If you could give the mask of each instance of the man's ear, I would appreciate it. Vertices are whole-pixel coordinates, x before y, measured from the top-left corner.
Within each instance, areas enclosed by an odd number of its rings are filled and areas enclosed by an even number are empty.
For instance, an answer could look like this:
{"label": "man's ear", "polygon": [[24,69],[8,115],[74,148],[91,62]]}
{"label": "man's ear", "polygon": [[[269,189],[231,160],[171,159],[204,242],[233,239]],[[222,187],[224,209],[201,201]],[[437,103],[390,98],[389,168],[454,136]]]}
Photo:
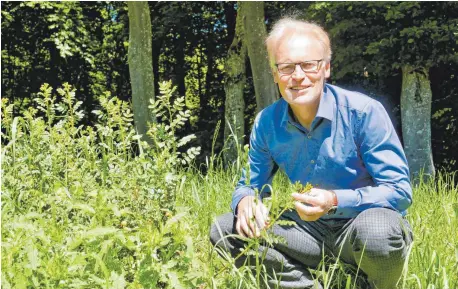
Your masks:
{"label": "man's ear", "polygon": [[331,71],[331,67],[330,62],[326,62],[325,69],[325,77],[327,80],[330,76]]}
{"label": "man's ear", "polygon": [[275,83],[278,83],[278,76],[275,69],[273,67],[271,70],[273,77]]}

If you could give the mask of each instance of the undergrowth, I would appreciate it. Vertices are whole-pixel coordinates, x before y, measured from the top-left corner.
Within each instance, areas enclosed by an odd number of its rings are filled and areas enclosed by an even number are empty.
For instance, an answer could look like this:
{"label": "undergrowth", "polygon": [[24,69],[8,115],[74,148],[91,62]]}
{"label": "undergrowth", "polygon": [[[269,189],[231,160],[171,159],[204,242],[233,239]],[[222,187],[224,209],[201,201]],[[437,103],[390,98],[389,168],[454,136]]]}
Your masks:
{"label": "undergrowth", "polygon": [[[238,156],[232,164],[224,167],[221,155],[208,155],[204,174],[192,162],[201,149],[191,146],[193,134],[179,139],[175,134],[191,116],[186,109],[183,98],[176,97],[171,83],[162,83],[160,95],[149,106],[160,121],[150,126],[148,134],[152,141],[150,146],[134,131],[132,114],[129,104],[107,94],[100,96],[99,108],[93,111],[99,121],[95,126],[80,125],[83,114],[72,87],[66,83],[55,91],[48,85],[43,85],[33,106],[22,112],[20,116],[13,117],[13,106],[2,98],[2,145],[1,152],[2,180],[1,197],[2,261],[1,284],[3,288],[250,288],[261,288],[268,278],[258,249],[260,244],[258,239],[248,240],[246,253],[258,256],[254,272],[249,266],[235,267],[233,257],[222,252],[218,255],[209,240],[209,229],[216,216],[229,211],[231,194],[247,161],[247,147],[238,146]],[[451,174],[442,174],[434,182],[421,184],[414,188],[414,203],[407,216],[413,227],[415,239],[398,288],[458,288],[458,190]],[[327,288],[365,288],[357,268],[352,268],[337,261],[322,265],[311,273]],[[301,184],[290,184],[285,175],[279,174],[274,178],[270,208],[272,225],[285,209],[292,209],[290,193],[300,189]],[[263,239],[273,246],[282,240],[267,230],[263,234]]]}

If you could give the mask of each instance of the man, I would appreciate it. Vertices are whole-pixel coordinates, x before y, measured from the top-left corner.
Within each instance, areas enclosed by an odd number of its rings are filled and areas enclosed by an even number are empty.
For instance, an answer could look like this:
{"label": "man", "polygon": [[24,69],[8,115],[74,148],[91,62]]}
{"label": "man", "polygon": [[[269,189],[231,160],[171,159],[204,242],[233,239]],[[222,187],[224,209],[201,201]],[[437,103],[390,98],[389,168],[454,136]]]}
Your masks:
{"label": "man", "polygon": [[234,233],[251,238],[258,237],[268,222],[268,212],[262,202],[255,202],[255,188],[260,192],[261,197],[269,196],[269,185],[277,169],[283,170],[292,182],[310,183],[315,187],[307,194],[292,194],[295,200],[295,211],[284,214],[283,218],[297,222],[293,227],[274,226],[274,233],[283,236],[287,242],[269,249],[264,263],[268,270],[275,270],[281,288],[323,288],[314,282],[307,268],[317,268],[324,255],[340,258],[343,262],[357,266],[366,274],[369,282],[373,288],[395,288],[400,277],[412,235],[409,224],[403,217],[412,201],[412,195],[406,158],[399,140],[387,113],[380,103],[362,94],[345,90],[324,82],[330,75],[331,50],[329,38],[324,30],[317,25],[285,17],[275,24],[266,41],[275,80],[283,97],[259,113],[255,120],[250,140],[249,162],[250,168],[248,186],[245,171],[233,195],[232,206],[233,212],[219,217],[211,230],[211,241],[237,255],[244,243],[236,238],[222,238]]}

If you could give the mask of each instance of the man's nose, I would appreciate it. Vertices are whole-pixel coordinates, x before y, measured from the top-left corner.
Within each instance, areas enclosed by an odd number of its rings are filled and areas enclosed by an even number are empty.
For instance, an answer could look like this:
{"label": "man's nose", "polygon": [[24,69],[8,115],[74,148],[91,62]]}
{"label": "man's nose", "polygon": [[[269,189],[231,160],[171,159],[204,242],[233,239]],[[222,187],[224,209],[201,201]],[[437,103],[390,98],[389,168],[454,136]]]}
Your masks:
{"label": "man's nose", "polygon": [[302,79],[304,79],[306,76],[305,72],[304,72],[300,66],[300,64],[296,64],[296,66],[294,72],[292,74],[293,79],[297,80]]}

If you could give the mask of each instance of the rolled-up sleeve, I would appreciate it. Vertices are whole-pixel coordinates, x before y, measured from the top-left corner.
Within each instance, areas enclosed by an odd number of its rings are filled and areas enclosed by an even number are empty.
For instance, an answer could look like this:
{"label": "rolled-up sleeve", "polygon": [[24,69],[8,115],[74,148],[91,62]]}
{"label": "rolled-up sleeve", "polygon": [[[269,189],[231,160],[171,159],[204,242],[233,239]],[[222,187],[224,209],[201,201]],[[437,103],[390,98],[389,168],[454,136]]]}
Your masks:
{"label": "rolled-up sleeve", "polygon": [[[236,214],[237,206],[241,199],[247,196],[252,196],[256,195],[256,190],[260,194],[264,192],[269,192],[273,177],[278,168],[278,167],[273,160],[269,151],[266,139],[266,131],[261,122],[262,111],[256,117],[250,137],[250,147],[248,155],[248,166],[243,169],[241,178],[238,183],[232,197],[232,201],[231,205],[232,211]],[[245,168],[249,167],[249,171]]]}
{"label": "rolled-up sleeve", "polygon": [[360,188],[353,190],[349,189],[335,190],[338,200],[338,211],[344,215],[349,217],[353,217],[363,210],[373,207],[383,207],[395,210],[403,214],[412,202],[412,192],[409,175],[409,171],[405,154],[399,139],[388,115],[383,106],[377,101],[371,100],[360,114],[357,131],[357,144],[359,147],[362,160],[368,172],[374,181],[375,186],[369,186]]}

